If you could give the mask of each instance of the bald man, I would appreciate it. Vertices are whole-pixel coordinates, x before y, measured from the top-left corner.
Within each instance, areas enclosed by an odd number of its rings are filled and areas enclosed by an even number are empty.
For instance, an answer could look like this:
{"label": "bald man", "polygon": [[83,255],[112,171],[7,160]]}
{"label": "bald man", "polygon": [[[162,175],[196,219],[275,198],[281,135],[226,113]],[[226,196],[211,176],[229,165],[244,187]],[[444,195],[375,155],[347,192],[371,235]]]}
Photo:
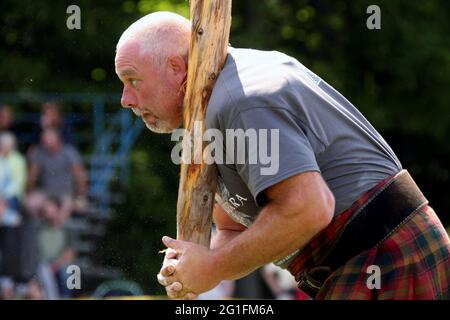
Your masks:
{"label": "bald man", "polygon": [[[214,235],[210,248],[165,237],[162,241],[168,248],[158,279],[171,298],[192,299],[216,286],[220,281],[240,278],[270,262],[287,269],[295,276],[300,288],[316,299],[427,299],[450,298],[450,241],[440,221],[415,183],[384,139],[352,104],[327,83],[292,57],[274,51],[270,52],[230,48],[226,62],[212,92],[206,115],[206,128],[224,134],[238,132],[271,132],[271,144],[224,144],[223,154],[237,154],[252,155],[263,149],[270,152],[278,162],[275,170],[268,172],[265,161],[250,162],[248,158],[241,162],[232,157],[226,164],[216,162],[219,173],[219,185],[213,214],[218,233]],[[169,12],[158,12],[143,17],[128,28],[118,42],[115,62],[117,75],[124,84],[121,104],[143,119],[149,130],[158,133],[170,133],[181,126],[188,61],[190,22],[182,17]]]}

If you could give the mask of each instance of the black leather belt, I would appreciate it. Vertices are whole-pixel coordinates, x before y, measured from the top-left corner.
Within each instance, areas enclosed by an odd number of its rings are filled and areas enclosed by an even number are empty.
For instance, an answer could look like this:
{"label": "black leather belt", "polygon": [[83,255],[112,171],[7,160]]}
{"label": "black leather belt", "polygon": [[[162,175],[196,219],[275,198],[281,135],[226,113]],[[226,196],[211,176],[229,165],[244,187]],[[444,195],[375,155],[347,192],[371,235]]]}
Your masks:
{"label": "black leather belt", "polygon": [[428,202],[410,175],[406,170],[403,170],[384,186],[375,197],[356,212],[344,228],[334,246],[324,258],[318,262],[318,266],[302,272],[298,278],[298,287],[313,298],[316,296],[325,280],[336,270],[352,258],[361,253],[369,249],[377,246],[387,238],[412,215]]}

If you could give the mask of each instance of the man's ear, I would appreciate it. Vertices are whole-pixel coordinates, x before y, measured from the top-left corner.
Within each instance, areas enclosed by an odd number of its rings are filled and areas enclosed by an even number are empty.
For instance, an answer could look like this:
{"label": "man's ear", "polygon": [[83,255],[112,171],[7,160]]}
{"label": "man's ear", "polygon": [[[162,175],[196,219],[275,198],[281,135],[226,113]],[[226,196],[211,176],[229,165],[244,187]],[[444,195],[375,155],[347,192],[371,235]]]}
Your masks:
{"label": "man's ear", "polygon": [[181,56],[177,55],[175,56],[171,56],[167,59],[166,63],[167,63],[166,67],[167,67],[168,76],[169,80],[174,86],[179,87],[183,84],[186,78],[187,70],[187,66],[184,59]]}

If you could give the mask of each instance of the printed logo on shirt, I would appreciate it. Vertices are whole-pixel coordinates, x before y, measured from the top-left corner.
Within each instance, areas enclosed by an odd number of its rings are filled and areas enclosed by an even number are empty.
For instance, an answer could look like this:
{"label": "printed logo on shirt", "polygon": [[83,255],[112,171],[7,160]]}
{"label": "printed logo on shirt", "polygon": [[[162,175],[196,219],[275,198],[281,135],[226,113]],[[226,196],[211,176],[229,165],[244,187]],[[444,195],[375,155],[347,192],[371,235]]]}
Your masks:
{"label": "printed logo on shirt", "polygon": [[236,194],[235,197],[231,197],[227,200],[236,208],[240,208],[239,207],[244,205],[244,201],[248,201],[246,200],[248,199],[241,196],[238,194]]}
{"label": "printed logo on shirt", "polygon": [[[232,203],[229,199],[231,198],[229,190],[226,187],[221,177],[219,175],[218,180],[218,191],[215,196],[215,199],[218,203],[233,220],[249,228],[253,221],[253,218],[249,215],[243,212],[238,210]],[[244,199],[246,198],[242,198],[242,200]]]}

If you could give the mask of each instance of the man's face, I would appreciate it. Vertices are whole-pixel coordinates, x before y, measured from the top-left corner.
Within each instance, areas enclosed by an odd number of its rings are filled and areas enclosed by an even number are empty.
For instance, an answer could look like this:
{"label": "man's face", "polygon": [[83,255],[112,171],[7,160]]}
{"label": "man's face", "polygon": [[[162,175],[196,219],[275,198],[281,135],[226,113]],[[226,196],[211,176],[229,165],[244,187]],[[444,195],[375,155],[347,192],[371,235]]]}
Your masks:
{"label": "man's face", "polygon": [[9,128],[9,127],[12,123],[12,113],[10,109],[8,108],[3,108],[1,109],[0,110],[0,128]]}
{"label": "man's face", "polygon": [[116,73],[124,85],[122,96],[121,103],[124,108],[131,108],[136,115],[142,118],[148,129],[156,133],[169,133],[180,127],[182,120],[182,112],[183,98],[173,79],[168,78],[172,76],[166,66],[167,65],[155,66],[150,57],[146,57],[139,52],[140,48],[138,42],[128,41],[119,48],[117,52],[115,61]]}
{"label": "man's face", "polygon": [[59,125],[61,120],[61,116],[57,108],[57,107],[54,106],[50,104],[46,104],[44,108],[42,114],[44,125],[49,126],[57,126]]}
{"label": "man's face", "polygon": [[7,156],[13,151],[14,147],[14,142],[11,138],[4,136],[3,135],[0,139],[0,155],[3,156]]}
{"label": "man's face", "polygon": [[45,131],[42,133],[41,140],[42,146],[43,146],[45,150],[51,153],[55,153],[59,150],[61,143],[60,136],[59,138],[58,134],[52,131]]}

